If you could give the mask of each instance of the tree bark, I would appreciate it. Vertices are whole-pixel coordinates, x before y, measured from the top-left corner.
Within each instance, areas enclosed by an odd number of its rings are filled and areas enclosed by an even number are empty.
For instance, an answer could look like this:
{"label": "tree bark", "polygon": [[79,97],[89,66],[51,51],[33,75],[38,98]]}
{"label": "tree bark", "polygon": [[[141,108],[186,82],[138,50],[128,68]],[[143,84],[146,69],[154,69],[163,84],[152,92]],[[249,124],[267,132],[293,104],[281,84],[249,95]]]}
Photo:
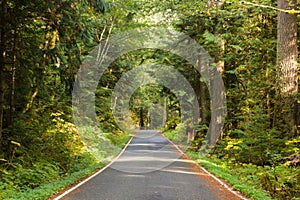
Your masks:
{"label": "tree bark", "polygon": [[167,96],[164,96],[164,100],[163,111],[162,123],[162,127],[163,129],[166,125],[167,117]]}
{"label": "tree bark", "polygon": [[200,109],[200,120],[201,122],[205,122],[205,117],[204,117],[207,111],[205,109],[205,100],[206,96],[205,93],[205,89],[206,85],[200,81],[201,77],[199,72],[197,71],[199,70],[194,69],[194,83],[193,87],[196,95],[197,97],[198,102]]}
{"label": "tree bark", "polygon": [[13,63],[11,69],[11,86],[10,103],[10,107],[9,122],[10,127],[13,123],[15,110],[15,77],[16,71],[17,53],[17,41],[18,37],[17,32],[17,27],[15,27],[14,33],[13,50]]}
{"label": "tree bark", "polygon": [[[208,140],[209,138],[209,145],[214,145],[219,139],[223,137],[222,124],[223,126],[223,118],[225,110],[223,103],[225,100],[225,96],[224,91],[220,89],[223,84],[222,80],[217,77],[222,76],[225,70],[225,63],[223,59],[225,51],[225,40],[221,37],[222,29],[217,28],[214,30],[214,34],[218,39],[218,43],[219,51],[217,52],[215,60],[216,64],[216,71],[210,70],[211,77],[210,79],[209,90],[211,101],[211,119],[209,128],[208,133],[210,134]],[[208,0],[208,8],[218,8],[225,2],[222,0],[218,1]],[[219,20],[217,18],[216,22],[217,24]]]}
{"label": "tree bark", "polygon": [[4,78],[4,71],[6,59],[6,34],[7,14],[7,2],[6,0],[2,0],[1,22],[1,35],[0,54],[0,150],[2,149],[2,145],[3,127],[3,119],[4,101],[4,83],[5,85]]}
{"label": "tree bark", "polygon": [[[277,79],[278,83],[278,89],[277,93],[278,97],[278,104],[277,106],[279,115],[277,121],[280,129],[281,129],[285,132],[291,132],[295,135],[297,135],[297,125],[298,111],[297,104],[298,82],[298,70],[297,33],[297,16],[293,14],[289,14],[280,12],[278,14],[278,20],[277,35],[278,39],[277,44],[277,69],[278,75]],[[297,0],[278,0],[278,8],[286,10],[295,9],[297,4]]]}
{"label": "tree bark", "polygon": [[143,116],[144,118],[143,108],[140,108],[140,128],[143,129],[144,127],[144,119]]}

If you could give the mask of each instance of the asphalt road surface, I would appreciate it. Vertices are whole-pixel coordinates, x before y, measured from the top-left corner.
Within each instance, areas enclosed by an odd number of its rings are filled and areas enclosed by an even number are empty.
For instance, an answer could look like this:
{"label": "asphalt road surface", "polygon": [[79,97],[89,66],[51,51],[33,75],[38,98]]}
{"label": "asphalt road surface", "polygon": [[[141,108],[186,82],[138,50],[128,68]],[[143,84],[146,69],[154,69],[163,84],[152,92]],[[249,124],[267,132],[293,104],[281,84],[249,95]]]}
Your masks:
{"label": "asphalt road surface", "polygon": [[132,140],[123,153],[116,161],[98,175],[66,195],[60,199],[79,200],[237,200],[241,198],[232,193],[222,185],[199,168],[195,162],[189,159],[177,150],[175,146],[171,143],[157,131],[140,131]]}

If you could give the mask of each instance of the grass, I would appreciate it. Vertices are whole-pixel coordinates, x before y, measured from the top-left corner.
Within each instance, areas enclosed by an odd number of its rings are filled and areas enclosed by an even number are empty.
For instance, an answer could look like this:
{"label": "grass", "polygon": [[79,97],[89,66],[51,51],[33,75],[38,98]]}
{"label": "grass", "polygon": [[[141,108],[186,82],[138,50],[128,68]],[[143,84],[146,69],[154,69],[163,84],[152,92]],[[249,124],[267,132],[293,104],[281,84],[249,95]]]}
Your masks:
{"label": "grass", "polygon": [[163,134],[170,140],[174,141],[174,140],[176,136],[177,131],[176,130],[172,130],[170,131],[164,132]]}
{"label": "grass", "polygon": [[69,176],[65,177],[61,179],[45,185],[38,187],[34,189],[28,189],[24,191],[15,193],[11,193],[6,196],[5,196],[3,200],[29,200],[27,199],[36,200],[42,200],[47,199],[54,194],[67,187],[77,182],[81,179],[90,175],[97,170],[98,170],[105,166],[108,163],[99,163],[95,165],[84,170],[77,172],[74,173]]}
{"label": "grass", "polygon": [[262,189],[258,188],[257,185],[253,185],[247,181],[241,181],[239,175],[240,174],[244,173],[244,169],[237,167],[233,170],[228,168],[228,166],[224,163],[215,163],[217,162],[212,159],[208,158],[199,158],[198,154],[196,152],[188,151],[187,154],[194,159],[202,166],[215,176],[224,180],[228,183],[236,190],[244,194],[254,200],[269,200],[273,199],[267,194],[267,192]]}

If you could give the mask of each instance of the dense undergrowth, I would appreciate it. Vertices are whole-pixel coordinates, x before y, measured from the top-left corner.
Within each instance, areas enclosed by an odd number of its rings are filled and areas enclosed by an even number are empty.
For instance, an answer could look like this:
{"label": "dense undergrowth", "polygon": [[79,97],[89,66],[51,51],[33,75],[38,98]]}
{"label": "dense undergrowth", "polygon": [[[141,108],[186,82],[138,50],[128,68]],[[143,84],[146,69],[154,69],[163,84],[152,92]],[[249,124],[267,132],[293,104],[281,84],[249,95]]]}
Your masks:
{"label": "dense undergrowth", "polygon": [[[255,199],[267,199],[267,195],[276,199],[299,199],[300,195],[300,139],[299,134],[292,134],[287,122],[294,120],[300,114],[289,108],[289,104],[278,96],[278,80],[284,78],[277,64],[277,46],[278,11],[271,9],[242,5],[240,1],[171,1],[167,0],[135,1],[112,1],[108,0],[46,1],[17,1],[3,0],[0,8],[2,27],[0,48],[3,52],[0,67],[0,98],[0,199],[31,199],[43,199],[79,178],[99,167],[112,155],[111,150],[117,150],[109,145],[121,147],[129,137],[118,130],[111,113],[113,106],[110,98],[115,85],[123,75],[141,64],[156,63],[175,67],[190,82],[197,96],[202,116],[194,121],[201,121],[202,125],[198,126],[198,135],[192,146],[187,149],[189,154],[210,170],[228,181],[237,189]],[[100,139],[101,149],[96,149],[98,161],[86,151],[72,120],[70,105],[75,78],[84,58],[96,46],[110,37],[130,28],[156,26],[169,27],[189,36],[206,49],[220,69],[226,90],[227,108],[227,116],[223,134],[209,158],[199,158],[197,153],[205,135],[210,119],[211,103],[209,85],[191,65],[173,53],[157,49],[145,49],[131,52],[123,55],[104,71],[95,95],[96,114],[100,124],[106,127],[103,134],[92,137],[96,130],[88,126],[85,130],[93,139]],[[136,91],[131,99],[130,114],[134,122],[142,126],[152,121],[149,116],[151,109],[165,107],[169,110],[164,113],[167,127],[172,130],[179,124],[181,112],[180,104],[170,89],[160,86],[149,85]],[[290,105],[299,104],[299,92],[295,81],[291,81],[298,98],[294,94]],[[191,95],[180,89],[179,96],[189,99]],[[260,2],[272,6],[278,6],[274,1],[266,0]],[[176,131],[165,134],[176,141]],[[86,145],[93,151],[98,144]],[[260,189],[267,193],[258,194]],[[90,93],[85,98],[94,97]],[[297,78],[297,69],[293,73]],[[87,69],[88,75],[93,73]],[[163,109],[155,109],[160,113]],[[287,56],[291,58],[298,56]]]}
{"label": "dense undergrowth", "polygon": [[[103,158],[100,162],[93,157],[85,148],[78,132],[75,126],[71,121],[71,116],[61,111],[50,114],[50,112],[31,113],[30,117],[25,114],[21,116],[15,121],[12,133],[6,140],[9,144],[6,144],[8,154],[0,154],[0,199],[47,199],[50,195],[71,184],[106,164],[114,155],[108,155],[102,148]],[[118,144],[121,148],[129,138],[128,134],[118,131],[114,131],[116,133],[104,134],[106,141],[112,145]]]}
{"label": "dense undergrowth", "polygon": [[[237,160],[237,157],[244,154],[246,152],[238,151],[234,153],[222,144],[217,144],[212,153],[204,157],[200,155],[195,147],[199,145],[199,141],[195,140],[193,145],[189,148],[185,150],[187,154],[216,176],[227,181],[234,189],[241,192],[252,199],[259,200],[264,199],[294,199],[292,200],[300,199],[300,169],[296,166],[291,166],[289,162],[277,160],[270,164],[259,165],[244,161],[244,162]],[[167,131],[164,134],[170,139],[176,142],[176,138],[177,130]],[[260,153],[249,150],[247,155]]]}

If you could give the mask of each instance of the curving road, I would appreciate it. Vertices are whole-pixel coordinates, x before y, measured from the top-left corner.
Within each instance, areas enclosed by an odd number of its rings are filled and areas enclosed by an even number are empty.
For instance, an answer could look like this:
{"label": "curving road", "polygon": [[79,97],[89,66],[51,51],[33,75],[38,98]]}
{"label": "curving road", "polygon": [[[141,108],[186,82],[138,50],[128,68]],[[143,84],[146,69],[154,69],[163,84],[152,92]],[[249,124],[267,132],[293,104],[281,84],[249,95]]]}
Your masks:
{"label": "curving road", "polygon": [[177,150],[175,146],[171,143],[157,131],[140,131],[131,141],[122,154],[111,165],[96,176],[87,182],[78,187],[73,188],[73,191],[64,194],[58,199],[81,200],[237,200],[241,198],[231,192],[209,175],[200,169],[196,163],[185,156]]}

